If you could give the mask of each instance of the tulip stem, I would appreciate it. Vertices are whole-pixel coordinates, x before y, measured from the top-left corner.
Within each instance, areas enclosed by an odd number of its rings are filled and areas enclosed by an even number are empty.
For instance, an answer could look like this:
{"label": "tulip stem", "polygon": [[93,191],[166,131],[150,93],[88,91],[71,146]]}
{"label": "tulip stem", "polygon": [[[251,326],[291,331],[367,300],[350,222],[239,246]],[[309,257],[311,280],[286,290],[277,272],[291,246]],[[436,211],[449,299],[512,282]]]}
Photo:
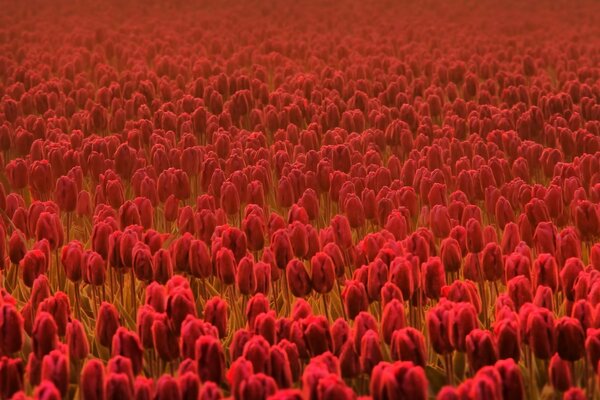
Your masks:
{"label": "tulip stem", "polygon": [[453,385],[452,361],[451,354],[447,352],[444,356],[446,371],[447,384],[449,385]]}
{"label": "tulip stem", "polygon": [[80,289],[80,284],[79,282],[75,282],[75,295],[76,309],[76,313],[77,319],[81,321],[81,300],[79,291]]}
{"label": "tulip stem", "polygon": [[328,305],[327,298],[327,294],[323,292],[322,297],[323,305],[325,314],[328,321],[331,321]]}
{"label": "tulip stem", "polygon": [[130,271],[131,285],[131,292],[132,300],[131,298],[132,304],[132,309],[133,311],[137,310],[137,306],[136,285],[136,280],[133,267],[132,267]]}
{"label": "tulip stem", "polygon": [[347,315],[342,299],[342,294],[340,284],[338,279],[335,280],[336,284],[338,293],[343,316],[346,321],[348,321]]}

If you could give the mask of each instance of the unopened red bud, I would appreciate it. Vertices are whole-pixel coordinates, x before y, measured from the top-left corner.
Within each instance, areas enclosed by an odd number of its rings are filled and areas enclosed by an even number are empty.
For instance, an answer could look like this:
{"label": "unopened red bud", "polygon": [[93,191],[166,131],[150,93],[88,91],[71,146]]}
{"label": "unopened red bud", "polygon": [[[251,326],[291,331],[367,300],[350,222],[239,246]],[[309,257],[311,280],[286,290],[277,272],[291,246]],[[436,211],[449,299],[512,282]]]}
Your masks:
{"label": "unopened red bud", "polygon": [[394,361],[409,361],[424,368],[427,362],[427,350],[425,346],[425,338],[421,332],[411,327],[407,327],[394,331],[391,340],[391,356]]}
{"label": "unopened red bud", "polygon": [[120,325],[118,312],[115,306],[106,302],[102,302],[98,312],[98,316],[96,322],[95,332],[98,342],[105,347],[110,347],[113,337]]}
{"label": "unopened red bud", "polygon": [[66,337],[66,341],[68,346],[69,352],[69,358],[77,360],[84,360],[89,353],[89,347],[87,335],[85,329],[83,325],[79,320],[74,319],[69,322],[67,326]]}
{"label": "unopened red bud", "polygon": [[497,360],[497,354],[496,345],[493,335],[488,331],[479,329],[475,329],[469,333],[466,338],[466,350],[469,362],[474,371],[478,371],[483,367],[487,365],[493,365]]}
{"label": "unopened red bud", "polygon": [[69,362],[64,353],[59,350],[54,350],[47,355],[42,359],[41,379],[51,381],[60,392],[62,397],[66,396],[69,383]]}
{"label": "unopened red bud", "polygon": [[572,379],[570,362],[561,358],[558,354],[554,354],[550,360],[548,371],[550,381],[553,387],[557,390],[563,392],[567,390],[571,387],[572,383]]}

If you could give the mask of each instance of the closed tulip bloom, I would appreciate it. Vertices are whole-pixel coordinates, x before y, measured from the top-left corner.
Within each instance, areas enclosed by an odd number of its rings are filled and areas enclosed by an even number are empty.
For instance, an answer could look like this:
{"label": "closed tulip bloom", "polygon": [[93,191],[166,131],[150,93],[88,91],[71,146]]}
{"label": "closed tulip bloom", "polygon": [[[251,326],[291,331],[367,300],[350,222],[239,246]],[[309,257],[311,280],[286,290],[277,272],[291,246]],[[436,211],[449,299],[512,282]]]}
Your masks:
{"label": "closed tulip bloom", "polygon": [[60,176],[56,182],[54,194],[54,199],[57,204],[62,212],[67,212],[69,213],[75,211],[77,205],[78,189],[76,184],[74,180],[67,176]]}
{"label": "closed tulip bloom", "polygon": [[484,248],[482,255],[482,262],[483,274],[485,279],[491,282],[496,281],[501,278],[504,274],[504,264],[502,256],[500,247],[495,243],[488,243]]}
{"label": "closed tulip bloom", "polygon": [[312,290],[312,281],[303,263],[297,259],[293,259],[289,261],[286,270],[286,274],[287,284],[292,294],[296,297],[300,297],[302,298],[308,295]]}
{"label": "closed tulip bloom", "polygon": [[413,265],[408,258],[399,256],[395,258],[391,263],[389,273],[389,281],[395,284],[401,291],[404,299],[408,299],[412,298],[415,288],[421,286],[414,280],[417,280],[414,273],[415,270]]}
{"label": "closed tulip bloom", "polygon": [[466,338],[466,351],[470,366],[472,367],[474,371],[478,371],[483,367],[487,365],[493,365],[497,360],[497,354],[496,345],[493,335],[488,331],[479,329],[475,329],[469,333]]}
{"label": "closed tulip bloom", "polygon": [[447,206],[442,205],[435,205],[432,209],[429,216],[429,225],[435,237],[440,239],[448,237],[452,226],[450,217]]}
{"label": "closed tulip bloom", "polygon": [[585,349],[584,345],[585,337],[580,321],[574,318],[568,317],[563,317],[557,321],[554,327],[556,338],[556,345],[558,353],[562,359],[573,362],[579,360],[584,354]]}
{"label": "closed tulip bloom", "polygon": [[26,286],[31,287],[35,279],[40,275],[46,273],[46,267],[47,263],[46,256],[41,250],[31,250],[24,254],[26,255],[24,256],[20,263],[20,268],[23,274],[23,282]]}
{"label": "closed tulip bloom", "polygon": [[255,322],[256,316],[261,313],[265,313],[269,311],[269,303],[267,299],[263,294],[259,293],[252,297],[248,302],[245,315],[248,322],[248,327],[253,327]]}
{"label": "closed tulip bloom", "polygon": [[346,198],[344,205],[345,213],[349,223],[350,227],[356,229],[362,227],[366,223],[365,213],[361,199],[357,196],[353,194]]}
{"label": "closed tulip bloom", "polygon": [[52,382],[59,390],[62,396],[66,396],[69,380],[69,372],[68,368],[69,364],[65,354],[59,350],[54,350],[44,357],[42,363],[41,378]]}
{"label": "closed tulip bloom", "polygon": [[562,392],[566,391],[571,387],[572,383],[571,367],[570,362],[561,358],[558,353],[551,357],[549,368],[548,371],[550,381],[555,390]]}
{"label": "closed tulip bloom", "polygon": [[115,306],[107,302],[102,302],[98,312],[98,316],[96,321],[95,334],[98,341],[103,347],[111,347],[113,337],[120,325],[120,320],[118,312]]}
{"label": "closed tulip bloom", "polygon": [[465,228],[467,233],[466,236],[467,241],[466,242],[468,251],[472,253],[478,253],[482,251],[484,246],[483,238],[483,234],[480,222],[474,218],[472,218],[467,221]]}
{"label": "closed tulip bloom", "polygon": [[6,165],[6,175],[11,185],[14,190],[19,190],[23,189],[27,186],[28,182],[28,169],[26,161],[20,158],[12,160]]}
{"label": "closed tulip bloom", "polygon": [[56,386],[52,381],[48,380],[44,380],[35,388],[34,395],[34,399],[45,400],[58,400],[64,397]]}
{"label": "closed tulip bloom", "polygon": [[552,312],[543,308],[537,308],[531,312],[527,318],[525,337],[527,337],[529,345],[532,349],[533,353],[537,358],[546,360],[550,358],[554,352],[555,346],[555,326]]}
{"label": "closed tulip bloom", "polygon": [[157,381],[155,390],[154,399],[159,400],[177,400],[182,399],[181,394],[180,388],[178,384],[176,379],[172,376],[167,374],[163,374]]}
{"label": "closed tulip bloom", "polygon": [[590,241],[594,238],[597,238],[600,233],[600,214],[596,205],[587,200],[580,201],[575,207],[574,212],[575,224],[580,236],[583,241]]}
{"label": "closed tulip bloom", "polygon": [[84,400],[102,400],[105,398],[104,385],[104,367],[101,361],[97,359],[90,359],[85,364],[82,370],[80,378],[79,377],[81,395]]}
{"label": "closed tulip bloom", "polygon": [[106,277],[106,263],[98,253],[94,251],[86,251],[84,254],[82,266],[83,266],[83,272],[82,270],[83,280],[87,283],[93,285],[99,286],[104,284]]}
{"label": "closed tulip bloom", "polygon": [[128,358],[131,362],[133,373],[134,375],[138,375],[142,371],[143,353],[143,349],[140,341],[138,335],[130,331],[123,327],[119,327],[115,333],[112,340],[111,353],[113,357],[120,355]]}
{"label": "closed tulip bloom", "polygon": [[453,303],[449,301],[442,299],[439,303],[427,311],[426,315],[427,329],[433,349],[436,353],[444,355],[453,351],[454,347],[450,340],[450,315],[453,308]]}
{"label": "closed tulip bloom", "polygon": [[462,352],[466,352],[466,338],[469,333],[478,327],[479,323],[478,323],[476,311],[473,305],[469,303],[456,303],[453,307],[450,313],[449,324],[449,337],[453,347]]}
{"label": "closed tulip bloom", "polygon": [[202,382],[210,381],[216,383],[221,383],[225,373],[225,359],[223,349],[219,340],[211,336],[202,336],[196,341],[195,350],[195,357],[198,363],[198,374]]}
{"label": "closed tulip bloom", "polygon": [[246,296],[254,294],[256,290],[256,277],[254,265],[254,260],[252,255],[247,255],[239,261],[237,268],[236,282],[241,294]]}
{"label": "closed tulip bloom", "polygon": [[89,353],[89,345],[87,335],[83,325],[78,319],[73,319],[67,324],[66,339],[69,351],[69,358],[77,360],[84,360]]}
{"label": "closed tulip bloom", "polygon": [[558,288],[558,267],[555,258],[551,255],[547,253],[543,253],[538,255],[538,256],[534,263],[533,270],[533,286],[544,285],[550,287],[555,292]]}
{"label": "closed tulip bloom", "polygon": [[164,361],[169,362],[175,359],[179,356],[179,349],[176,332],[172,322],[168,319],[166,314],[156,314],[151,328],[153,344],[158,356]]}
{"label": "closed tulip bloom", "polygon": [[0,353],[3,355],[11,355],[22,349],[23,342],[23,318],[12,303],[4,303],[0,308]]}
{"label": "closed tulip bloom", "polygon": [[376,258],[373,262],[369,263],[367,270],[367,283],[366,287],[369,298],[372,301],[379,301],[381,294],[381,289],[385,283],[388,279],[388,267],[386,263],[380,258]]}
{"label": "closed tulip bloom", "polygon": [[245,233],[248,239],[248,248],[252,251],[259,251],[263,249],[265,242],[265,224],[263,218],[255,214],[251,214],[244,219],[242,223],[242,229]]}
{"label": "closed tulip bloom", "polygon": [[548,253],[552,255],[556,255],[557,243],[557,232],[556,228],[553,223],[549,222],[540,222],[537,226],[533,238],[534,243],[536,249],[538,253]]}
{"label": "closed tulip bloom", "polygon": [[312,276],[312,285],[315,291],[322,294],[328,293],[332,290],[335,280],[335,270],[333,262],[327,254],[323,252],[320,252],[311,258]]}
{"label": "closed tulip bloom", "polygon": [[504,263],[505,265],[505,279],[508,283],[512,278],[521,275],[529,279],[531,278],[531,269],[530,262],[529,258],[519,253],[515,252],[507,256]]}
{"label": "closed tulip bloom", "polygon": [[133,247],[132,252],[132,265],[134,273],[136,278],[146,283],[150,282],[153,278],[153,257],[151,252],[149,246],[139,240]]}
{"label": "closed tulip bloom", "polygon": [[19,358],[12,359],[8,357],[2,357],[0,360],[0,372],[5,379],[0,384],[0,394],[4,398],[16,398],[12,396],[23,389],[24,367],[22,360],[18,359]]}
{"label": "closed tulip bloom", "polygon": [[513,359],[507,359],[505,360],[499,360],[495,365],[495,369],[500,376],[502,383],[502,394],[504,399],[511,399],[520,400],[524,398],[524,388],[523,377],[519,366]]}
{"label": "closed tulip bloom", "polygon": [[108,373],[105,380],[104,385],[104,390],[106,398],[111,398],[134,399],[134,389],[132,383],[127,375],[123,373]]}
{"label": "closed tulip bloom", "polygon": [[173,266],[171,257],[171,253],[165,249],[160,249],[154,254],[153,259],[153,279],[159,283],[164,284],[173,276]]}
{"label": "closed tulip bloom", "polygon": [[154,394],[154,380],[151,378],[146,378],[142,376],[138,376],[135,378],[133,391],[134,393],[134,398],[137,400],[144,400],[153,398]]}
{"label": "closed tulip bloom", "polygon": [[505,225],[504,230],[502,236],[501,244],[502,254],[505,255],[512,253],[518,244],[521,240],[519,230],[519,226],[512,222],[510,222]]}
{"label": "closed tulip bloom", "polygon": [[348,220],[345,216],[337,215],[331,219],[331,225],[333,232],[336,244],[342,248],[349,248],[352,244],[352,237],[350,225]]}
{"label": "closed tulip bloom", "polygon": [[205,321],[209,322],[218,329],[219,335],[220,338],[224,338],[227,332],[228,310],[228,306],[227,302],[223,299],[219,297],[215,296],[207,301],[204,308],[204,317]]}
{"label": "closed tulip bloom", "polygon": [[269,353],[269,369],[268,374],[276,381],[278,388],[290,388],[293,384],[292,374],[289,360],[287,352],[283,348],[276,346],[272,346]]}
{"label": "closed tulip bloom", "polygon": [[460,246],[456,240],[452,238],[444,238],[441,244],[440,251],[440,256],[445,272],[459,272],[462,262],[462,256]]}
{"label": "closed tulip bloom", "polygon": [[40,360],[47,354],[48,354],[58,346],[58,327],[51,314],[41,311],[36,314],[32,332],[32,342],[33,352],[36,358]]}
{"label": "closed tulip bloom", "polygon": [[506,359],[510,358],[517,362],[520,360],[520,344],[521,340],[520,335],[520,329],[516,314],[515,313],[513,318],[509,318],[497,319],[493,327],[494,335],[498,351],[498,359]]}
{"label": "closed tulip bloom", "polygon": [[306,345],[311,356],[317,356],[329,351],[332,349],[332,339],[328,321],[324,316],[311,316],[305,321],[304,338]]}
{"label": "closed tulip bloom", "polygon": [[362,336],[361,340],[360,363],[362,371],[369,374],[376,365],[384,359],[381,350],[380,340],[376,331],[369,330]]}
{"label": "closed tulip bloom", "polygon": [[406,325],[406,318],[403,303],[396,299],[394,299],[384,307],[382,316],[381,327],[384,342],[389,345],[391,342],[393,333],[397,330],[404,328]]}
{"label": "closed tulip bloom", "polygon": [[367,311],[369,303],[367,294],[363,283],[356,280],[350,280],[345,283],[343,292],[342,293],[342,298],[347,317],[353,321],[359,313],[363,311]]}
{"label": "closed tulip bloom", "polygon": [[8,253],[10,261],[13,265],[18,265],[25,256],[27,252],[27,247],[24,234],[18,230],[14,230],[10,237],[8,244]]}
{"label": "closed tulip bloom", "polygon": [[552,290],[546,286],[538,286],[536,290],[535,296],[532,302],[537,306],[546,308],[552,311],[554,309],[553,304],[554,306],[553,295]]}
{"label": "closed tulip bloom", "polygon": [[78,282],[81,280],[82,274],[83,250],[83,246],[80,242],[75,240],[69,243],[62,248],[61,255],[61,262],[66,273],[67,278],[73,282]]}
{"label": "closed tulip bloom", "polygon": [[191,240],[189,248],[189,257],[188,261],[191,274],[197,278],[204,279],[209,278],[212,272],[212,268],[210,256],[210,252],[207,245],[202,240]]}
{"label": "closed tulip bloom", "polygon": [[292,259],[294,255],[292,245],[288,233],[283,229],[278,229],[273,235],[271,239],[271,249],[275,258],[276,265],[279,269],[283,269],[287,266],[288,262]]}
{"label": "closed tulip bloom", "polygon": [[525,276],[519,275],[510,280],[508,283],[508,294],[516,308],[518,312],[524,304],[533,301],[533,295],[531,287],[531,282]]}
{"label": "closed tulip bloom", "polygon": [[441,289],[446,283],[444,267],[439,257],[432,257],[422,265],[423,274],[424,290],[426,296],[431,299],[439,299],[441,293]]}
{"label": "closed tulip bloom", "polygon": [[425,339],[422,333],[414,328],[410,327],[395,330],[393,333],[390,346],[392,360],[397,361],[410,361],[414,364],[425,368],[427,361],[427,349],[425,345]]}

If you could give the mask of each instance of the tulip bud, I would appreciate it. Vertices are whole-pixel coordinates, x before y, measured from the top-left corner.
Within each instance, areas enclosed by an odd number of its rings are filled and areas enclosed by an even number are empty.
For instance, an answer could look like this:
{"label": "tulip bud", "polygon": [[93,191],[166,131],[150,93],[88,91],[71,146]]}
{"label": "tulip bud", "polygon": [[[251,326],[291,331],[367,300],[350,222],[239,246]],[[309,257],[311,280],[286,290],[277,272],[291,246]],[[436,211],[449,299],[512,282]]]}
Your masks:
{"label": "tulip bud", "polygon": [[52,381],[48,380],[43,380],[35,389],[34,394],[34,398],[40,400],[58,400],[64,397],[59,390]]}
{"label": "tulip bud", "polygon": [[104,367],[101,361],[97,359],[91,359],[87,361],[82,370],[80,378],[80,391],[82,398],[86,400],[100,400],[104,399]]}
{"label": "tulip bud", "polygon": [[106,398],[134,399],[134,391],[132,385],[129,378],[126,374],[122,373],[108,373],[105,380],[104,385],[104,390]]}
{"label": "tulip bud", "polygon": [[169,362],[175,359],[179,356],[179,349],[175,327],[174,327],[172,322],[168,319],[166,314],[163,313],[155,315],[151,330],[154,348],[163,361]]}
{"label": "tulip bud", "polygon": [[4,398],[16,398],[12,396],[23,389],[23,379],[24,369],[23,362],[19,359],[13,359],[6,357],[2,357],[0,360],[0,373],[4,378],[0,384],[0,395]]}
{"label": "tulip bud", "polygon": [[504,275],[504,263],[503,261],[500,247],[495,243],[488,243],[485,247],[482,254],[482,264],[483,272],[485,279],[491,282],[497,281],[499,279]]}
{"label": "tulip bud", "polygon": [[382,318],[381,327],[384,342],[389,345],[391,342],[393,333],[398,330],[404,328],[406,325],[406,320],[404,306],[399,300],[394,299],[384,307]]}
{"label": "tulip bud", "polygon": [[197,339],[195,346],[195,357],[198,363],[198,374],[202,382],[211,381],[218,384],[222,381],[225,371],[225,358],[221,343],[218,339],[212,336],[202,336]]}
{"label": "tulip bud", "polygon": [[85,329],[83,325],[79,320],[74,319],[69,322],[67,326],[66,337],[66,341],[68,346],[69,352],[69,358],[77,360],[84,360],[89,353],[89,347],[87,335]]}
{"label": "tulip bud", "polygon": [[319,252],[311,258],[312,274],[312,285],[315,291],[322,294],[328,293],[332,290],[335,280],[335,270],[332,259],[324,252]]}
{"label": "tulip bud", "polygon": [[474,329],[466,336],[466,351],[470,366],[474,371],[478,371],[483,367],[487,365],[493,365],[497,360],[497,355],[496,344],[493,337],[489,331],[478,329]]}
{"label": "tulip bud", "polygon": [[156,281],[161,284],[165,284],[173,275],[173,266],[170,252],[165,249],[160,249],[153,255],[153,276]]}
{"label": "tulip bud", "polygon": [[299,259],[291,259],[286,268],[286,272],[287,284],[292,294],[296,297],[302,298],[308,295],[312,290],[312,282],[304,265]]}
{"label": "tulip bud", "polygon": [[363,283],[356,280],[348,280],[345,285],[342,294],[342,298],[347,317],[353,321],[360,312],[367,311],[369,303],[367,294]]}
{"label": "tulip bud", "polygon": [[293,251],[290,239],[287,233],[284,229],[279,229],[272,235],[271,242],[271,249],[275,257],[276,264],[279,269],[284,269],[287,265],[289,261],[293,258]]}
{"label": "tulip bud", "polygon": [[83,246],[80,242],[75,240],[76,241],[72,241],[62,248],[61,255],[61,262],[65,270],[67,278],[73,282],[80,282],[82,274],[83,250]]}
{"label": "tulip bud", "polygon": [[58,328],[54,319],[49,313],[42,311],[36,315],[32,332],[32,340],[33,354],[39,361],[46,355],[48,354],[58,346]]}
{"label": "tulip bud", "polygon": [[481,226],[479,221],[474,218],[472,218],[467,221],[466,225],[467,237],[466,235],[467,243],[467,248],[470,253],[478,253],[482,251],[484,246],[483,241],[483,235]]}
{"label": "tulip bud", "polygon": [[44,357],[42,362],[41,379],[51,381],[58,389],[63,397],[66,396],[69,382],[69,373],[68,368],[69,364],[65,355],[59,350],[54,350]]}
{"label": "tulip bud", "polygon": [[424,290],[426,296],[431,299],[439,299],[441,293],[441,289],[446,283],[444,267],[439,257],[430,257],[427,262],[422,265],[423,274]]}
{"label": "tulip bud", "polygon": [[188,261],[191,274],[196,278],[205,279],[211,276],[212,270],[210,255],[210,252],[207,245],[202,240],[191,240],[189,248],[189,257]]}
{"label": "tulip bud", "polygon": [[453,303],[449,301],[442,299],[439,303],[427,311],[426,317],[427,325],[427,329],[433,349],[436,353],[444,355],[453,351],[454,347],[450,340],[450,315],[453,309]]}
{"label": "tulip bud", "polygon": [[324,316],[311,316],[305,321],[304,335],[304,339],[309,352],[312,357],[320,355],[331,350],[332,346],[332,339],[328,321]]}
{"label": "tulip bud", "polygon": [[98,312],[98,316],[96,321],[95,332],[98,341],[103,347],[111,347],[113,337],[120,325],[118,312],[115,306],[107,302],[102,302]]}
{"label": "tulip bud", "polygon": [[427,350],[425,346],[425,340],[423,334],[414,328],[410,327],[394,330],[391,341],[391,356],[393,361],[410,361],[414,364],[425,368],[427,361]]}
{"label": "tulip bud", "polygon": [[453,347],[462,352],[466,352],[466,338],[469,333],[478,327],[478,322],[475,307],[469,303],[456,303],[453,307],[450,313],[449,324],[449,335],[450,341]]}
{"label": "tulip bud", "polygon": [[572,361],[577,361],[584,355],[585,347],[584,348],[585,335],[578,319],[568,317],[563,317],[557,321],[554,327],[555,331],[557,352],[563,360]]}
{"label": "tulip bud", "polygon": [[525,335],[534,354],[537,358],[547,360],[554,352],[555,345],[554,341],[555,335],[554,320],[552,312],[543,308],[539,308],[532,311],[527,318]]}
{"label": "tulip bud", "polygon": [[78,189],[76,184],[74,180],[67,176],[60,176],[56,182],[56,185],[54,193],[54,199],[61,211],[69,213],[75,211],[77,205]]}
{"label": "tulip bud", "polygon": [[560,354],[554,354],[551,359],[548,371],[550,381],[553,387],[557,390],[563,392],[570,388],[572,384],[571,367],[569,361],[561,359]]}
{"label": "tulip bud", "polygon": [[538,254],[538,258],[535,260],[533,268],[533,286],[544,285],[550,287],[554,293],[558,287],[558,267],[555,258],[551,255],[547,253]]}

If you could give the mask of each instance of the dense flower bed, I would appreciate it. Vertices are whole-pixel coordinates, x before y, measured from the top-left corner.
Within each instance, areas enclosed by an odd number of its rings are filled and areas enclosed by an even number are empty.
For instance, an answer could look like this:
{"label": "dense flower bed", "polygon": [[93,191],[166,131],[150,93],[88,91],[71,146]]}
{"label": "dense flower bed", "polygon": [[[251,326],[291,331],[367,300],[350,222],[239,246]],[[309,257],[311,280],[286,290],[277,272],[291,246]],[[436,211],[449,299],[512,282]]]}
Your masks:
{"label": "dense flower bed", "polygon": [[600,4],[594,1],[523,4],[519,2],[335,2],[254,1],[184,2],[1,2],[0,51],[0,398],[165,399],[357,399],[454,399],[591,398],[599,393],[600,339]]}

